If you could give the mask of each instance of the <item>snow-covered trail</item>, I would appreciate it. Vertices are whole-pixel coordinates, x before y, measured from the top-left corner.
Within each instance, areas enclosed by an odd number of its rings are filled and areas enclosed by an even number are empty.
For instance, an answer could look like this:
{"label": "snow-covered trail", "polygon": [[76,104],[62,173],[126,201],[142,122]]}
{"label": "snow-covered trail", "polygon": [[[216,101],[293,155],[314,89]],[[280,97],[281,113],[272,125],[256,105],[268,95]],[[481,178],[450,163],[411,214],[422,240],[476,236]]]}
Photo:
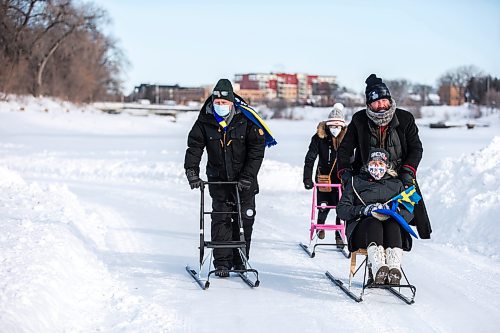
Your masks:
{"label": "snow-covered trail", "polygon": [[[269,150],[259,177],[261,192],[257,197],[257,213],[250,260],[260,274],[261,286],[252,290],[238,279],[213,279],[209,290],[203,292],[184,270],[186,264],[197,266],[199,192],[190,190],[184,178],[182,162],[190,120],[185,119],[176,124],[164,123],[162,118],[109,118],[103,115],[86,116],[81,119],[67,118],[83,127],[83,133],[77,134],[64,128],[65,118],[53,120],[58,126],[43,120],[44,115],[35,114],[36,122],[18,114],[0,113],[1,165],[17,173],[28,183],[44,186],[62,185],[89,219],[76,219],[71,231],[92,252],[114,279],[110,287],[123,284],[123,302],[113,302],[102,310],[108,312],[93,325],[71,327],[76,331],[103,328],[109,331],[152,332],[167,330],[178,332],[218,332],[236,329],[241,332],[270,331],[291,332],[339,330],[350,332],[436,332],[495,331],[500,311],[500,267],[497,260],[466,251],[462,247],[427,241],[415,241],[413,251],[403,257],[406,274],[417,288],[416,304],[409,306],[383,290],[367,290],[363,303],[357,304],[349,299],[324,276],[326,270],[347,279],[349,261],[337,252],[319,249],[316,258],[310,260],[297,245],[307,241],[311,192],[303,191],[301,181],[302,161],[314,124],[306,122],[276,122],[272,124],[283,145]],[[433,149],[428,142],[431,157],[457,156],[456,149]],[[487,145],[489,140],[470,142],[465,137],[461,150],[473,150]],[[112,128],[106,133],[90,133],[86,129],[98,121]],[[422,141],[434,141],[436,132],[422,130]],[[454,136],[443,145],[456,146],[458,137]],[[122,129],[140,129],[127,135]],[[278,188],[280,179],[288,179],[287,183]],[[109,318],[120,313],[119,319]],[[64,206],[64,198],[57,198]],[[490,139],[492,134],[482,133]],[[19,332],[30,331],[24,327]]]}
{"label": "snow-covered trail", "polygon": [[[203,293],[184,271],[185,264],[197,265],[197,225],[198,193],[182,190],[173,198],[165,188],[145,188],[141,186],[119,187],[69,183],[69,188],[87,207],[105,216],[119,216],[123,224],[108,230],[106,241],[110,250],[99,254],[103,261],[135,293],[169,309],[178,309],[176,315],[181,323],[178,331],[193,331],[216,332],[222,328],[241,327],[243,332],[253,330],[315,331],[324,330],[368,331],[373,328],[382,332],[401,332],[424,331],[434,332],[463,331],[480,327],[486,332],[495,330],[500,300],[494,296],[500,285],[500,269],[488,259],[471,253],[457,253],[456,249],[440,244],[416,242],[413,251],[404,258],[406,272],[417,289],[416,303],[409,307],[385,291],[367,291],[363,304],[354,303],[324,277],[326,269],[335,275],[347,278],[348,260],[338,253],[319,248],[316,259],[309,259],[298,246],[298,241],[306,241],[308,217],[289,209],[288,213],[273,208],[280,203],[267,203],[276,193],[259,197],[259,218],[255,230],[252,252],[252,264],[260,271],[262,284],[258,289],[251,290],[238,279],[222,280],[214,278],[210,289]],[[297,195],[289,192],[282,200],[293,200]],[[308,196],[303,196],[302,206],[308,207]],[[456,316],[467,313],[471,316]]]}

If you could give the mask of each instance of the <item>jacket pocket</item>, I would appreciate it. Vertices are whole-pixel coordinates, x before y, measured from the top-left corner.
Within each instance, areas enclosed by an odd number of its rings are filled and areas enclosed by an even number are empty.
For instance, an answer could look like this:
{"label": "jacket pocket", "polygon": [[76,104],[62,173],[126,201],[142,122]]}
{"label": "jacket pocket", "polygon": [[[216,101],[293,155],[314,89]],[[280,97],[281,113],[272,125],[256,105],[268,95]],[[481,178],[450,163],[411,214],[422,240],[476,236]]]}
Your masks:
{"label": "jacket pocket", "polygon": [[207,166],[206,171],[207,177],[210,178],[219,178],[220,173],[218,169],[212,166]]}
{"label": "jacket pocket", "polygon": [[206,146],[208,157],[208,161],[211,166],[216,166],[221,167],[224,165],[223,156],[223,151],[222,140],[223,136],[222,132],[219,132],[217,128],[213,127],[208,127],[206,130],[206,138],[207,146]]}
{"label": "jacket pocket", "polygon": [[232,160],[235,165],[242,164],[245,162],[246,154],[246,135],[245,128],[241,127],[235,129],[230,132],[227,145],[231,149],[232,155]]}

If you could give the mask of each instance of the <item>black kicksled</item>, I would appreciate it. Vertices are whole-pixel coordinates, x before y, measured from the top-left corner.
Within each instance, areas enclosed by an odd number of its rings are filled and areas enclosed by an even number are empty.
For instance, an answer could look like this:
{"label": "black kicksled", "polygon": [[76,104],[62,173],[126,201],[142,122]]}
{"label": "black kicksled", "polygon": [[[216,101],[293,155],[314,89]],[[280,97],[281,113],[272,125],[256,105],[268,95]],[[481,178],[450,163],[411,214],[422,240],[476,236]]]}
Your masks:
{"label": "black kicksled", "polygon": [[[226,273],[230,276],[235,274],[244,282],[249,286],[253,288],[259,286],[260,282],[258,278],[258,271],[252,268],[249,263],[246,256],[246,242],[244,237],[243,226],[241,211],[241,204],[239,191],[237,186],[238,182],[207,182],[203,181],[200,187],[201,192],[200,213],[200,234],[199,257],[199,268],[198,272],[189,266],[186,266],[186,270],[204,291],[210,287],[210,275],[220,273]],[[239,216],[237,217],[240,241],[205,241],[204,234],[204,230],[205,224],[204,220],[205,216],[211,214],[231,214]],[[228,212],[206,212],[204,206],[204,193],[205,185],[234,185],[236,194],[236,211]],[[238,249],[244,268],[239,270],[231,269],[222,271],[216,269],[210,270],[212,263],[212,255],[213,249],[220,249],[222,248]],[[204,277],[202,277],[203,269],[208,260],[208,271]],[[205,249],[209,249],[209,253],[205,254]]]}
{"label": "black kicksled", "polygon": [[[354,252],[352,251],[348,287],[339,279],[335,277],[328,271],[325,274],[333,283],[340,287],[343,292],[352,299],[357,302],[362,302],[365,289],[383,289],[387,290],[400,299],[409,305],[413,304],[416,293],[416,287],[410,284],[402,268],[401,269],[405,283],[397,285],[387,284],[375,284],[372,277],[367,280],[368,269],[367,268],[367,252],[363,249]],[[359,294],[356,295],[352,287],[354,277],[364,265],[364,272],[363,283]],[[365,255],[364,261],[356,268],[356,255]]]}

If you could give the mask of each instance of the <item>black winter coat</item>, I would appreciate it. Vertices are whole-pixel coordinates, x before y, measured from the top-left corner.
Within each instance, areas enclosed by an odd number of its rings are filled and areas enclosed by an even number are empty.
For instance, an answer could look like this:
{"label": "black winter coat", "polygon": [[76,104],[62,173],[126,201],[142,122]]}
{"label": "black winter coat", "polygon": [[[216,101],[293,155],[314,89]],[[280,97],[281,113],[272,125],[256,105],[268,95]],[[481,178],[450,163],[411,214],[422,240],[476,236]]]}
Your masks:
{"label": "black winter coat", "polygon": [[336,139],[334,138],[328,130],[326,126],[325,122],[320,122],[318,125],[316,134],[312,136],[308,151],[306,155],[304,163],[303,180],[310,179],[312,180],[313,169],[316,158],[319,156],[317,171],[314,178],[317,182],[318,173],[322,175],[327,175],[331,173],[331,179],[332,183],[340,184],[340,180],[337,175],[338,162],[337,153],[338,147],[345,133],[345,129],[340,132]]}
{"label": "black winter coat", "polygon": [[[352,248],[352,237],[361,218],[363,217],[362,212],[365,206],[356,195],[354,191],[353,186],[363,201],[367,205],[373,203],[384,203],[405,190],[403,183],[398,179],[387,174],[379,181],[374,180],[370,175],[365,172],[361,172],[361,174],[355,176],[348,181],[346,185],[341,199],[336,209],[337,215],[340,219],[346,221],[346,234],[350,252]],[[411,236],[405,230],[401,229],[401,233],[403,244],[403,250],[407,251],[411,250],[412,242]],[[413,219],[413,215],[404,208],[400,208],[399,213],[408,223]]]}
{"label": "black winter coat", "polygon": [[422,144],[418,135],[418,129],[416,125],[412,114],[404,110],[397,108],[393,118],[388,125],[385,134],[381,134],[379,129],[368,117],[366,113],[366,109],[356,112],[348,126],[347,131],[338,151],[339,157],[339,171],[351,167],[350,162],[350,158],[356,148],[355,158],[355,162],[352,167],[355,173],[359,173],[361,166],[366,165],[370,148],[384,148],[389,152],[391,161],[395,170],[398,171],[401,166],[408,165],[416,170],[421,160],[423,152]]}
{"label": "black winter coat", "polygon": [[[351,169],[351,163],[354,174],[359,173],[361,167],[367,163],[368,155],[371,148],[384,148],[389,152],[391,161],[394,169],[398,172],[401,167],[407,165],[416,170],[421,160],[423,152],[422,144],[418,135],[418,130],[413,115],[407,111],[397,108],[394,115],[384,134],[380,132],[380,128],[373,123],[368,117],[366,113],[366,109],[356,112],[348,126],[347,131],[338,150],[338,155],[339,173],[346,169]],[[430,222],[423,199],[416,206],[414,211],[415,217],[411,223],[417,227],[420,238],[425,239],[429,239],[432,231]],[[354,162],[351,161],[351,156],[355,150],[355,155]],[[417,182],[416,187],[418,192],[423,197]]]}
{"label": "black winter coat", "polygon": [[199,165],[205,148],[208,156],[206,171],[208,181],[236,181],[243,178],[253,181],[251,190],[254,194],[258,192],[257,176],[264,157],[265,145],[264,133],[261,129],[241,113],[237,112],[232,119],[225,133],[215,119],[212,110],[211,97],[204,104],[197,119],[189,133],[184,165],[184,169],[193,169],[199,174],[200,169]]}

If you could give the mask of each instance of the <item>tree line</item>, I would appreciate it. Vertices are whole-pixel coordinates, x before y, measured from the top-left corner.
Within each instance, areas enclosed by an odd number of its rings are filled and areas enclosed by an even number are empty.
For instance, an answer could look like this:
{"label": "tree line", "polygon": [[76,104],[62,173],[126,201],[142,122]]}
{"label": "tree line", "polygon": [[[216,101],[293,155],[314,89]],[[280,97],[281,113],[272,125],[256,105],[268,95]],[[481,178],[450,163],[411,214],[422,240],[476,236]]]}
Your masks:
{"label": "tree line", "polygon": [[500,104],[500,79],[497,78],[485,73],[477,67],[472,65],[462,66],[449,70],[438,78],[438,85],[448,85],[456,87],[460,96],[463,96],[464,100],[475,104],[493,107],[498,107]]}
{"label": "tree line", "polygon": [[111,100],[121,97],[121,74],[127,62],[123,53],[114,38],[104,33],[104,28],[109,22],[109,17],[106,11],[90,3],[79,2],[72,0],[0,0],[0,92],[7,93],[41,95],[50,95],[77,102],[90,102],[98,100]]}

